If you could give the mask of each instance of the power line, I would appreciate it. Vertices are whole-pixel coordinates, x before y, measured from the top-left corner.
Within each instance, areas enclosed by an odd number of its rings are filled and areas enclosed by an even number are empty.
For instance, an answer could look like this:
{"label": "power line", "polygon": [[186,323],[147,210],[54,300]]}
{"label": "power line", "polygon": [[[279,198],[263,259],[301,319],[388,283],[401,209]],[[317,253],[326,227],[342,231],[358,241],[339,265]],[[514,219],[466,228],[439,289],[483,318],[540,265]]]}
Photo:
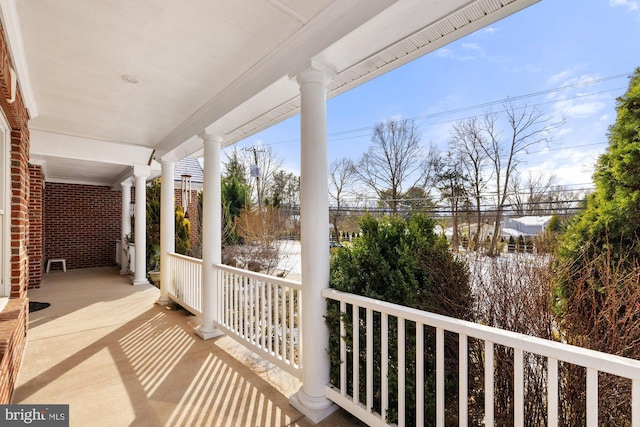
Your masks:
{"label": "power line", "polygon": [[[477,109],[484,108],[505,103],[510,100],[520,100],[548,94],[561,91],[583,87],[600,83],[621,78],[628,78],[631,73],[629,72],[596,79],[588,80],[570,85],[566,85],[554,88],[501,99],[439,112],[407,118],[406,121],[411,121],[424,120]],[[349,136],[341,138],[331,138],[339,136],[362,132],[369,132],[375,128],[375,125],[349,129],[328,133],[327,138],[331,141],[339,141],[364,137],[368,135],[361,135]],[[625,88],[621,87],[602,91],[578,95],[561,100],[564,101],[576,99],[624,89]],[[286,140],[264,144],[267,145],[277,145],[294,143],[299,142],[298,138],[294,139]],[[558,102],[558,99],[536,104],[532,106],[538,106]],[[466,119],[462,119],[449,120],[430,124],[431,125],[442,124]],[[466,118],[469,119],[478,116],[471,116]]]}

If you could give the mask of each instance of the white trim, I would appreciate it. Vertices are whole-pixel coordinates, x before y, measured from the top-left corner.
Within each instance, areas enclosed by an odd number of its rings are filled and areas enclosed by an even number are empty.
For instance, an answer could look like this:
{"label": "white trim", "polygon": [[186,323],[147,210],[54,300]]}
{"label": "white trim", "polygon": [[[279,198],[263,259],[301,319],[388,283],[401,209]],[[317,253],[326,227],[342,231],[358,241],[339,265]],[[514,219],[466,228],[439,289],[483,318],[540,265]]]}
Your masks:
{"label": "white trim", "polygon": [[154,150],[149,147],[127,144],[115,141],[106,141],[51,132],[34,129],[30,129],[30,156],[53,157],[60,157],[70,159],[91,161],[119,165],[147,164]]}

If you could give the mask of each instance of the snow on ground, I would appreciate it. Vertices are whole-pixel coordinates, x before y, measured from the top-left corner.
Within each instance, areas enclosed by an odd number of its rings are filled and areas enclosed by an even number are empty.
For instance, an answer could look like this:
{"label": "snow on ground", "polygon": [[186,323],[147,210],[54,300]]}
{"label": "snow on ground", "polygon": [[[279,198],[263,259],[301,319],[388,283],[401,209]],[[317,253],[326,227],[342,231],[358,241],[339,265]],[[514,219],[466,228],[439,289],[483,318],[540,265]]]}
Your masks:
{"label": "snow on ground", "polygon": [[301,276],[301,245],[299,241],[283,240],[279,241],[281,254],[283,254],[277,267],[277,270],[287,272],[286,278],[295,280],[299,280]]}

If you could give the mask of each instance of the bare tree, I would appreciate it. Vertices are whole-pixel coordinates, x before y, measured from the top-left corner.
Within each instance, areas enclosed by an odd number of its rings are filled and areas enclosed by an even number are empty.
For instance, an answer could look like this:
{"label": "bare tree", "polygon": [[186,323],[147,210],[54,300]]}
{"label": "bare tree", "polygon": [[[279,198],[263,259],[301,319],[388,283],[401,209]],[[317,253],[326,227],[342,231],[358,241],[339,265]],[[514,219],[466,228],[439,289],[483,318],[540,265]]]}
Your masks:
{"label": "bare tree", "polygon": [[267,206],[262,209],[244,210],[235,220],[238,233],[243,239],[244,245],[233,247],[234,251],[231,255],[234,259],[235,263],[252,271],[261,272],[272,274],[276,269],[282,258],[281,240],[286,228],[285,220],[277,207]]}
{"label": "bare tree", "polygon": [[537,174],[529,173],[527,180],[523,182],[521,175],[516,172],[513,176],[509,188],[509,192],[507,199],[516,215],[535,215],[547,212],[547,206],[543,206],[550,191],[558,180],[556,175],[547,175],[541,172]]}
{"label": "bare tree", "polygon": [[542,143],[549,143],[551,139],[550,131],[562,125],[565,121],[554,122],[535,107],[531,108],[527,105],[517,106],[513,100],[507,100],[504,105],[503,118],[505,122],[503,131],[500,127],[500,116],[493,113],[488,113],[484,116],[483,133],[487,136],[483,140],[482,148],[492,164],[496,195],[496,216],[493,235],[488,252],[490,256],[495,255],[499,236],[504,207],[507,199],[509,186],[515,171],[521,160],[521,156],[526,153],[528,149]]}
{"label": "bare tree", "polygon": [[564,217],[568,217],[574,214],[576,209],[578,209],[587,197],[587,193],[581,190],[572,190],[565,186],[557,185],[553,185],[549,190],[544,200],[546,209],[557,215]]}
{"label": "bare tree", "polygon": [[424,188],[429,169],[428,156],[424,155],[417,130],[413,122],[404,119],[396,120],[390,119],[385,122],[376,124],[372,138],[372,144],[369,149],[360,160],[356,172],[360,180],[378,195],[381,200],[387,193],[389,207],[394,215],[398,213],[398,202],[403,197],[405,189],[416,187]]}
{"label": "bare tree", "polygon": [[340,241],[340,229],[339,225],[340,221],[345,214],[345,208],[347,207],[346,198],[352,194],[353,186],[356,180],[355,166],[352,160],[347,158],[340,158],[332,162],[329,167],[329,195],[331,203],[329,211],[330,221],[332,222],[336,241]]}
{"label": "bare tree", "polygon": [[491,178],[491,172],[487,170],[490,166],[486,152],[483,147],[487,145],[482,130],[482,128],[477,118],[472,118],[467,120],[459,122],[454,126],[452,133],[452,138],[449,144],[450,149],[457,154],[461,161],[462,170],[466,178],[466,193],[474,202],[476,229],[471,244],[472,250],[477,250],[479,246],[480,232],[482,225],[482,203],[484,194],[488,183]]}

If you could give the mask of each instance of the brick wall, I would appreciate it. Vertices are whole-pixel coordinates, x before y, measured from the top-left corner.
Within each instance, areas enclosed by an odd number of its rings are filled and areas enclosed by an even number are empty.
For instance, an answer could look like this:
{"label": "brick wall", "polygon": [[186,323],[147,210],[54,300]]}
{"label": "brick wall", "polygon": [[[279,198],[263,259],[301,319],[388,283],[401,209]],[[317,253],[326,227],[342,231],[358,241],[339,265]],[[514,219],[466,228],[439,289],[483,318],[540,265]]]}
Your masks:
{"label": "brick wall", "polygon": [[[120,239],[121,219],[121,193],[105,186],[54,183],[48,182],[44,190],[45,231],[45,258],[65,258],[67,269],[107,266],[115,265],[115,241]],[[52,269],[62,267],[57,263],[53,263]]]}
{"label": "brick wall", "polygon": [[29,209],[30,178],[28,169],[29,145],[28,115],[20,91],[17,92],[15,101],[10,105],[7,100],[11,95],[9,71],[11,62],[3,29],[0,24],[0,107],[11,129],[10,144],[10,181],[11,203],[6,210],[10,217],[11,224],[9,236],[3,236],[4,240],[0,242],[7,247],[6,240],[10,240],[10,273],[11,288],[10,300],[0,315],[0,404],[10,403],[21,362],[26,339],[28,321],[27,310],[28,305],[27,292],[29,268],[29,262],[27,250],[29,246]]}
{"label": "brick wall", "polygon": [[30,185],[29,214],[29,245],[28,249],[29,263],[29,289],[40,287],[44,264],[44,222],[43,202],[44,180],[43,181],[41,166],[35,165],[29,165]]}
{"label": "brick wall", "polygon": [[28,319],[28,300],[23,298],[21,299],[11,299],[0,314],[0,403],[5,404],[10,403],[17,378],[26,342]]}

